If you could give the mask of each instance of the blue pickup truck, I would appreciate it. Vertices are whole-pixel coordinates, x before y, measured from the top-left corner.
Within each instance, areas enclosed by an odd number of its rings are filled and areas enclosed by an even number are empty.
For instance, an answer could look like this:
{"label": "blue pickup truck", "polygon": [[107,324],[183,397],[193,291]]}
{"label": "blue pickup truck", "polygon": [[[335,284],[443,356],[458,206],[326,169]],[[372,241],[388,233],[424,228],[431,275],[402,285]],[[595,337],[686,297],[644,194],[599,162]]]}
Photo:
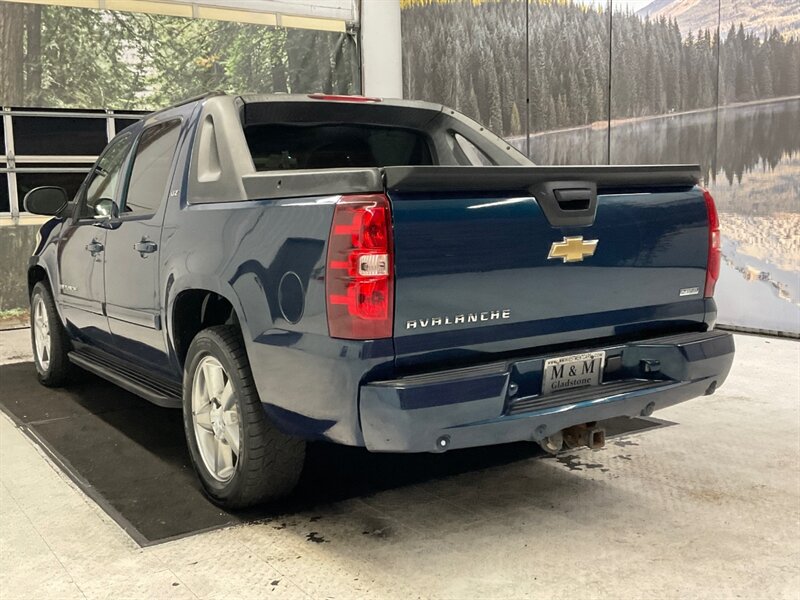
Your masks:
{"label": "blue pickup truck", "polygon": [[28,271],[35,366],[42,385],[67,384],[75,366],[88,370],[160,406],[182,409],[188,446],[201,483],[213,502],[235,509],[289,494],[301,474],[307,441],[318,440],[363,447],[374,452],[431,452],[527,440],[555,453],[572,446],[602,447],[606,419],[640,415],[715,391],[728,375],[735,351],[731,335],[714,330],[716,310],[713,294],[720,267],[720,229],[712,197],[698,185],[697,166],[538,166],[475,122],[442,105],[355,96],[210,94],[151,114],[113,138],[72,201],[61,188],[36,188],[25,197],[26,211],[53,216],[43,227]]}

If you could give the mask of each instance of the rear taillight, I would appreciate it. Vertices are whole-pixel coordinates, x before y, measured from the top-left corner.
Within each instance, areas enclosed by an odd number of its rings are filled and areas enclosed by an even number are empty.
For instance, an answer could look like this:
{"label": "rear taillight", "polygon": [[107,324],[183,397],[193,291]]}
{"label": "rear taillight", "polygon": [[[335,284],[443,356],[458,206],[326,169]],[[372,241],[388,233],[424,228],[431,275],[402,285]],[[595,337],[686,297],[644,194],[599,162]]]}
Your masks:
{"label": "rear taillight", "polygon": [[326,276],[326,291],[328,324],[330,336],[334,338],[357,339],[371,339],[391,337],[393,328],[393,270],[391,214],[388,199],[382,194],[342,196],[336,205],[328,245]]}
{"label": "rear taillight", "polygon": [[703,193],[706,205],[708,217],[709,236],[708,253],[704,297],[708,298],[713,297],[716,283],[719,277],[721,261],[721,241],[720,224],[717,211],[714,200],[710,193],[705,189]]}

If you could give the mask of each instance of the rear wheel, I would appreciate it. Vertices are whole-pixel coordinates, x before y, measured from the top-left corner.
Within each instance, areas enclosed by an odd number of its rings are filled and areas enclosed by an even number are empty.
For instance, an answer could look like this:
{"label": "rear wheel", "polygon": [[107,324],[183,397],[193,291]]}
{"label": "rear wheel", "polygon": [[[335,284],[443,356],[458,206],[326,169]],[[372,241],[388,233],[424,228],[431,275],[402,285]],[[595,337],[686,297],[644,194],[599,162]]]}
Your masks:
{"label": "rear wheel", "polygon": [[192,460],[205,491],[214,502],[226,508],[240,508],[282,497],[293,490],[301,473],[305,452],[305,443],[280,432],[267,419],[255,387],[240,332],[234,325],[222,325],[201,331],[193,340],[187,355],[183,386],[184,426]]}
{"label": "rear wheel", "polygon": [[31,294],[31,335],[34,360],[38,379],[44,385],[50,387],[57,387],[65,384],[72,370],[68,355],[70,348],[69,340],[65,330],[59,318],[51,292],[47,285],[43,282],[38,282],[34,287]]}

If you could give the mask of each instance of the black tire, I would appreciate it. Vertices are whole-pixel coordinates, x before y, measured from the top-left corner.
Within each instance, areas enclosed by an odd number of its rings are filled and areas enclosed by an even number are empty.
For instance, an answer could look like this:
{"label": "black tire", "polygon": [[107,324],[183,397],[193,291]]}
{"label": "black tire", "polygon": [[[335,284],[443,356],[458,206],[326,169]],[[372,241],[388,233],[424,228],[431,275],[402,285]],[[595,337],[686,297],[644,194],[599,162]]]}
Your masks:
{"label": "black tire", "polygon": [[[183,409],[185,433],[193,464],[205,491],[214,503],[228,509],[238,509],[280,498],[289,494],[295,487],[302,471],[305,455],[305,441],[284,434],[268,421],[255,386],[241,334],[238,328],[232,325],[220,325],[203,330],[192,341],[186,357],[183,384]],[[239,412],[239,452],[232,476],[226,481],[220,481],[214,477],[204,463],[199,448],[192,415],[192,392],[195,373],[203,358],[209,355],[221,363],[233,387]]]}
{"label": "black tire", "polygon": [[[51,291],[46,283],[41,281],[36,283],[32,291],[30,300],[31,310],[31,340],[38,381],[48,387],[59,387],[67,383],[74,369],[68,358],[68,354],[71,349],[71,343],[59,317]],[[37,325],[34,321],[37,317],[36,312],[37,304],[41,301],[44,310],[42,315],[46,318],[49,331],[49,360],[43,361],[37,349],[36,337]]]}

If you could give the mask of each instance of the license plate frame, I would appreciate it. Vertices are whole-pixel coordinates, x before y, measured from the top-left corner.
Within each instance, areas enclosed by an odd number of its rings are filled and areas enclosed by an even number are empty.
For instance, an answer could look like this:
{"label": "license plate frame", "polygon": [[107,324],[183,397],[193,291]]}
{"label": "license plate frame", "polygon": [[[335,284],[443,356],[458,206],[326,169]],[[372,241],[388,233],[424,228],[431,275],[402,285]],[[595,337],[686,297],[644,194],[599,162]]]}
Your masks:
{"label": "license plate frame", "polygon": [[606,351],[592,351],[576,354],[549,358],[544,361],[542,376],[542,395],[547,395],[564,391],[600,385],[602,378],[602,373],[605,365]]}

